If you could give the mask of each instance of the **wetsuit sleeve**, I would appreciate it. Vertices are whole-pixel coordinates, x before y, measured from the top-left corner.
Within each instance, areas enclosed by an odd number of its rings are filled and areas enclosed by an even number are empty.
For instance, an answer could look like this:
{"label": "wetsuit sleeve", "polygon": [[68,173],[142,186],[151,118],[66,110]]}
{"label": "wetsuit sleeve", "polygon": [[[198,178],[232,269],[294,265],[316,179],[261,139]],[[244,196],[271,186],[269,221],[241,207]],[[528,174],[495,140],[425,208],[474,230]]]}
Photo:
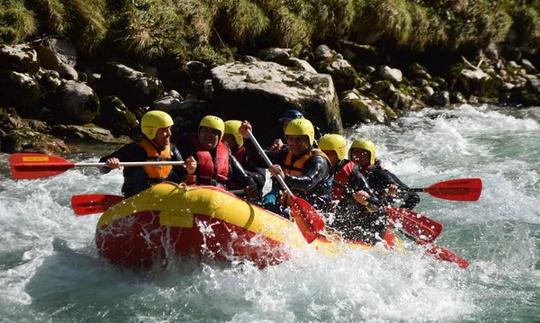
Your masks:
{"label": "wetsuit sleeve", "polygon": [[229,151],[229,155],[230,173],[229,180],[239,184],[244,187],[249,187],[247,186],[255,187],[256,185],[255,181],[249,176],[235,157]]}
{"label": "wetsuit sleeve", "polygon": [[[176,183],[180,183],[185,181],[187,176],[187,172],[184,166],[173,166],[173,169],[170,175],[169,174],[168,180]],[[176,146],[171,144],[171,161],[183,161],[182,155]]]}
{"label": "wetsuit sleeve", "polygon": [[[268,168],[268,167],[264,160],[260,155],[255,146],[250,139],[244,139],[244,145],[246,148],[247,157],[252,165],[257,167],[264,168]],[[284,149],[279,150],[281,151],[275,151],[265,150],[265,152],[272,164],[280,164],[284,159],[288,151],[288,150]]]}
{"label": "wetsuit sleeve", "polygon": [[365,177],[361,173],[357,166],[352,171],[349,181],[349,187],[352,187],[354,191],[358,191],[362,190],[369,194],[370,196],[368,200],[369,203],[378,207],[382,205],[381,201],[379,200],[374,192],[369,185]]}
{"label": "wetsuit sleeve", "polygon": [[315,188],[319,183],[327,178],[329,174],[329,166],[327,161],[324,157],[320,156],[313,156],[307,160],[303,170],[304,170],[304,174],[300,176],[285,175],[285,181],[289,188],[294,191],[305,192],[309,192]]}
{"label": "wetsuit sleeve", "polygon": [[[112,158],[118,158],[122,162],[126,162],[143,161],[147,160],[145,150],[136,143],[131,143],[124,146],[110,154],[106,156],[100,158],[99,162],[106,162],[107,159]],[[100,173],[108,173],[113,169],[106,167],[100,167]]]}
{"label": "wetsuit sleeve", "polygon": [[387,171],[389,175],[392,179],[395,184],[399,187],[400,191],[400,197],[405,202],[399,207],[411,209],[415,207],[420,201],[419,195],[415,192],[409,190],[411,189],[405,184],[394,174],[388,171]]}

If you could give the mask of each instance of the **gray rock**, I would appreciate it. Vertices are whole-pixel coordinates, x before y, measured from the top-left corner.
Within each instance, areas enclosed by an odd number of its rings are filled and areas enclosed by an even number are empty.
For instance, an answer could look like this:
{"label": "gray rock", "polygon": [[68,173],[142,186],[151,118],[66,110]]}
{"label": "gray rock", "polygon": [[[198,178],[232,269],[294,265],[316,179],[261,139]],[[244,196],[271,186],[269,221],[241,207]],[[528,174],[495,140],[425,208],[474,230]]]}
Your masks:
{"label": "gray rock", "polygon": [[178,99],[170,96],[165,96],[156,101],[152,104],[152,108],[155,109],[167,112],[168,113],[172,113],[180,108],[182,102]]}
{"label": "gray rock", "polygon": [[536,68],[530,61],[526,59],[522,59],[521,62],[521,64],[525,70],[528,74],[536,74],[538,73]]}
{"label": "gray rock", "polygon": [[101,110],[99,118],[99,124],[110,130],[112,134],[116,137],[123,135],[131,136],[136,135],[139,124],[137,118],[133,112],[129,111],[123,102],[117,97],[113,96],[109,96],[102,99],[101,106]]}
{"label": "gray rock", "polygon": [[150,77],[139,71],[133,69],[122,64],[114,63],[107,63],[101,76],[100,87],[105,95],[116,95],[131,108],[140,105],[149,105],[164,94],[164,90],[161,81],[153,77]]}
{"label": "gray rock", "polygon": [[39,68],[38,60],[36,51],[30,46],[26,44],[20,44],[16,45],[0,45],[0,71],[5,71],[10,70],[25,73],[31,72],[29,73],[37,72]]}
{"label": "gray rock", "polygon": [[3,152],[9,153],[22,152],[36,152],[50,154],[68,153],[70,150],[63,140],[48,134],[44,134],[30,129],[31,128],[24,128],[20,129],[17,129],[7,133],[6,135],[2,137],[1,147]]}
{"label": "gray rock", "polygon": [[110,131],[99,127],[93,124],[87,124],[83,125],[59,125],[53,126],[52,133],[57,136],[72,140],[78,140],[93,141],[99,143],[122,144],[129,143],[131,140],[127,137],[123,137],[115,138]]}
{"label": "gray rock", "polygon": [[41,110],[41,104],[45,96],[41,87],[36,79],[32,75],[25,73],[21,73],[13,71],[9,71],[0,73],[0,88],[2,91],[2,95],[0,95],[0,104],[3,104],[15,107],[20,116],[34,118],[39,117]]}
{"label": "gray rock", "polygon": [[64,63],[60,63],[56,69],[59,73],[62,78],[68,80],[78,80],[79,78],[78,72],[70,65]]}
{"label": "gray rock", "polygon": [[334,57],[335,53],[326,45],[320,45],[315,49],[314,54],[315,61],[316,60],[320,61],[322,60]]}
{"label": "gray rock", "polygon": [[392,68],[388,66],[382,66],[380,69],[380,75],[383,80],[388,80],[394,83],[398,83],[402,82],[403,78],[403,74],[400,70],[396,68]]}
{"label": "gray rock", "polygon": [[431,104],[436,105],[434,106],[444,107],[450,104],[450,93],[447,91],[438,91],[432,95],[431,100]]}
{"label": "gray rock", "polygon": [[355,90],[344,92],[343,97],[340,102],[340,104],[344,126],[353,126],[359,123],[371,123],[369,122],[383,123],[396,118],[397,116],[395,112],[384,102],[376,98],[362,95]]}
{"label": "gray rock", "polygon": [[88,85],[70,80],[64,83],[61,88],[61,95],[62,109],[66,114],[69,117],[74,121],[80,123],[88,123],[93,121],[99,113],[100,107],[99,99],[92,89]]}
{"label": "gray rock", "polygon": [[64,64],[74,67],[77,62],[77,51],[74,45],[68,39],[50,38],[46,38],[35,45],[35,48],[37,52],[39,60],[41,66],[47,69],[57,70],[59,65]]}
{"label": "gray rock", "polygon": [[273,61],[275,62],[281,60],[290,58],[292,55],[292,50],[289,48],[266,48],[268,49],[263,49],[258,53],[258,57],[262,60],[267,61]]}
{"label": "gray rock", "polygon": [[[247,64],[231,63],[216,67],[211,70],[213,78],[215,105],[225,114],[235,118],[252,120],[254,124],[267,125],[269,120],[277,120],[284,111],[293,108],[300,109],[315,125],[319,125],[326,131],[342,132],[342,127],[337,97],[332,78],[326,74],[316,74],[297,70],[272,62],[261,62]],[[268,138],[272,135],[272,139],[278,136],[281,129],[273,126],[274,133],[267,133]]]}

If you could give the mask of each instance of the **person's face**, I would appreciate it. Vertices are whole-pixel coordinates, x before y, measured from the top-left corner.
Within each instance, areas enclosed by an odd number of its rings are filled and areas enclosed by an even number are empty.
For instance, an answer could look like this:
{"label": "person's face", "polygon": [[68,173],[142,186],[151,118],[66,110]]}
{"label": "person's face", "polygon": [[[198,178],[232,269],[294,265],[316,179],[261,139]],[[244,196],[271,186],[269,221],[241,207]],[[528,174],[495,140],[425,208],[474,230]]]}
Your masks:
{"label": "person's face", "polygon": [[331,150],[322,150],[327,156],[329,159],[332,166],[332,167],[338,164],[339,160],[335,151]]}
{"label": "person's face", "polygon": [[371,153],[368,151],[363,149],[353,148],[350,152],[351,160],[358,165],[358,166],[363,167],[370,165],[370,158]]}
{"label": "person's face", "polygon": [[218,145],[220,137],[221,132],[215,129],[204,127],[200,127],[199,129],[198,136],[199,142],[201,146],[205,149],[209,150],[214,148]]}
{"label": "person's face", "polygon": [[238,146],[235,139],[234,135],[230,134],[224,134],[222,141],[223,139],[223,141],[233,152],[237,150]]}
{"label": "person's face", "polygon": [[156,137],[155,135],[154,141],[158,146],[164,147],[169,144],[170,144],[170,139],[172,135],[171,128],[172,127],[168,127],[164,128],[160,128],[156,133]]}
{"label": "person's face", "polygon": [[306,151],[310,146],[309,140],[308,136],[302,135],[290,135],[288,136],[287,137],[287,143],[292,154],[296,156],[300,155]]}

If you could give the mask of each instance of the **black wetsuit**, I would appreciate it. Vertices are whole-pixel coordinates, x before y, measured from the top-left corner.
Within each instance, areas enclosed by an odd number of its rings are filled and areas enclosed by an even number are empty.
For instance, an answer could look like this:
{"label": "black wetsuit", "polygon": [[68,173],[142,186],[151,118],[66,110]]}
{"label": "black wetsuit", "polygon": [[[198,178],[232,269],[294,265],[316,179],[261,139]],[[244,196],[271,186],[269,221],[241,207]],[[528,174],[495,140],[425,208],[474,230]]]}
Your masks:
{"label": "black wetsuit", "polygon": [[[149,179],[147,174],[143,167],[124,167],[123,170],[124,182],[122,186],[122,192],[125,197],[129,197],[142,191],[159,182],[154,179]],[[106,162],[107,159],[112,158],[116,158],[123,162],[127,162],[148,161],[147,153],[142,146],[135,142],[122,146],[119,150],[101,158],[99,162]],[[187,173],[184,167],[175,165],[167,178],[161,181],[169,181],[179,183],[185,180]],[[176,147],[172,144],[170,145],[171,155],[171,161],[183,161],[182,156]],[[100,169],[102,173],[107,173],[112,170],[107,167],[103,167]]]}
{"label": "black wetsuit", "polygon": [[[396,175],[381,167],[379,163],[375,165],[363,168],[362,173],[366,178],[369,185],[375,193],[377,197],[383,204],[388,205],[401,201],[401,203],[396,207],[412,209],[421,201],[418,194],[409,190],[409,187],[400,180]],[[398,196],[393,198],[386,196],[386,188],[391,184],[398,186]]]}
{"label": "black wetsuit", "polygon": [[[316,208],[320,209],[324,209],[330,205],[332,198],[331,190],[332,186],[332,178],[329,171],[329,161],[323,156],[312,155],[305,163],[302,169],[302,175],[295,175],[285,174],[284,180],[293,193],[303,198]],[[244,143],[247,150],[248,156],[253,164],[258,167],[268,168],[268,167],[257,151],[253,144],[250,140],[245,140]],[[285,146],[278,151],[265,151],[268,157],[273,164],[277,164],[283,167],[287,156],[289,152],[289,147]],[[294,163],[294,159],[291,161]]]}
{"label": "black wetsuit", "polygon": [[[341,232],[345,239],[356,240],[360,240],[369,243],[374,243],[383,238],[387,225],[386,216],[381,207],[381,203],[369,186],[366,179],[361,173],[357,165],[355,165],[350,174],[341,198],[337,203],[333,220],[329,225],[333,228]],[[359,191],[364,191],[369,194],[368,205],[366,206],[359,204],[352,194]],[[344,160],[333,168],[332,173],[334,177],[348,161]]]}

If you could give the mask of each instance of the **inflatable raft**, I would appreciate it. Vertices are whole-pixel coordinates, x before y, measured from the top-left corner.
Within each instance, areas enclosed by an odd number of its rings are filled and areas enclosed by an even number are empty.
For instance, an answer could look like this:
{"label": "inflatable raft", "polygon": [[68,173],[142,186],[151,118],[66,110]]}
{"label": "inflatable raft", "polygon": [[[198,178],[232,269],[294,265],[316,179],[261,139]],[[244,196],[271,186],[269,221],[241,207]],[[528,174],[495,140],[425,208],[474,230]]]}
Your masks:
{"label": "inflatable raft", "polygon": [[[372,246],[359,242],[344,242],[335,237],[330,240],[325,237],[318,238],[309,246],[294,223],[278,215],[247,202],[232,194],[215,187],[203,186],[186,187],[164,182],[108,208],[98,221],[96,233],[96,242],[99,252],[112,263],[127,267],[144,267],[165,263],[174,257],[184,256],[209,257],[216,259],[250,261],[261,267],[278,263],[289,258],[292,249],[310,247],[327,254],[337,254],[345,248],[359,248],[366,249]],[[385,238],[387,245],[393,246],[395,238],[390,233]]]}

